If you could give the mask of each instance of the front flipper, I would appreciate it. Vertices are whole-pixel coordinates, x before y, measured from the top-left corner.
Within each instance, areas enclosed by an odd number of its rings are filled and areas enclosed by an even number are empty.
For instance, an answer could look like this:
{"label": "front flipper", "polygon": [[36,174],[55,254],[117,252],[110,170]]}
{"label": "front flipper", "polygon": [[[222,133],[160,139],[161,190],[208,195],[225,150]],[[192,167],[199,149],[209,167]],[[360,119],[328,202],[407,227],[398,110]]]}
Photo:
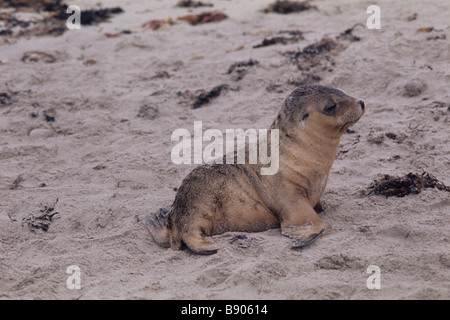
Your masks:
{"label": "front flipper", "polygon": [[324,230],[323,230],[318,233],[315,233],[309,236],[307,239],[303,240],[298,240],[294,238],[294,241],[291,247],[292,248],[300,248],[305,246],[309,244],[315,240],[317,238],[322,235],[322,234]]}
{"label": "front flipper", "polygon": [[281,216],[282,220],[281,227],[282,234],[292,239],[293,243],[292,248],[300,248],[309,244],[319,237],[324,232],[324,224],[312,207],[306,200],[300,200],[294,205],[284,210]]}
{"label": "front flipper", "polygon": [[182,237],[183,241],[187,246],[190,250],[197,254],[204,255],[208,255],[216,253],[219,249],[219,247],[215,245],[215,243],[209,240],[204,236],[200,234],[197,234],[193,233],[191,234],[187,234]]}

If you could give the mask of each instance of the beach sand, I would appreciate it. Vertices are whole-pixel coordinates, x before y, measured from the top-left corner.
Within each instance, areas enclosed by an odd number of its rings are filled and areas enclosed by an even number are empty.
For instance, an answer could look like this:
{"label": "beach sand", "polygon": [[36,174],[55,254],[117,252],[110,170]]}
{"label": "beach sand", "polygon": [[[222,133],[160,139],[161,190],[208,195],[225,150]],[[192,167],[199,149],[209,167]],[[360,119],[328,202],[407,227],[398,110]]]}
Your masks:
{"label": "beach sand", "polygon": [[[0,299],[450,299],[450,193],[432,187],[402,198],[363,193],[379,176],[428,172],[450,186],[450,59],[448,1],[376,1],[381,9],[381,30],[366,28],[368,0],[311,1],[316,8],[286,15],[261,11],[274,1],[208,0],[214,7],[188,9],[175,7],[176,1],[100,1],[103,7],[119,6],[125,11],[101,23],[63,32],[61,36],[0,36],[0,165]],[[322,199],[325,211],[320,214],[326,226],[323,236],[302,250],[291,250],[290,241],[276,229],[258,233],[226,233],[213,238],[223,248],[211,256],[197,256],[187,250],[175,251],[156,246],[141,219],[161,207],[169,207],[183,178],[195,165],[175,165],[171,159],[171,133],[180,127],[193,131],[194,121],[203,121],[203,129],[268,129],[287,95],[302,82],[334,86],[366,102],[366,114],[343,137]],[[339,48],[318,58],[316,65],[298,66],[292,58],[298,51],[326,37],[336,42]],[[229,19],[194,26],[176,18],[211,10],[223,11]],[[192,109],[192,98],[223,83],[229,88],[198,109]],[[279,36],[291,37],[285,30],[301,30],[304,38],[255,49],[264,39]],[[369,290],[366,284],[369,265],[380,267],[381,288]],[[73,264],[80,267],[81,289],[69,290],[67,268]],[[171,18],[177,23],[153,30],[141,26],[150,20]],[[33,227],[42,211],[52,217],[47,232]],[[259,63],[228,72],[232,64],[256,59]],[[359,23],[352,34],[361,40],[339,38],[341,33]],[[46,58],[22,59],[31,50],[51,55]],[[90,1],[77,1],[82,11],[93,7]],[[24,17],[45,15],[25,12]],[[434,28],[428,32],[416,32],[422,28]],[[244,234],[245,238],[234,242],[236,236]]]}

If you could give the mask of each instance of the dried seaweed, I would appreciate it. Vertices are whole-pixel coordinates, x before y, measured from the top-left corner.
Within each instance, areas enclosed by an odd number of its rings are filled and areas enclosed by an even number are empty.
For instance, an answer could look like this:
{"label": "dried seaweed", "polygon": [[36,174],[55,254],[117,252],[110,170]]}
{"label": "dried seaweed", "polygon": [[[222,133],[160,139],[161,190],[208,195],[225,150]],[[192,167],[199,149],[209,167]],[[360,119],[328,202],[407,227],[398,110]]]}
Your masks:
{"label": "dried seaweed", "polygon": [[403,95],[406,96],[410,97],[414,97],[419,95],[427,89],[427,84],[421,80],[414,80],[405,84],[404,89],[404,91]]}
{"label": "dried seaweed", "polygon": [[444,40],[446,39],[446,35],[444,34],[442,34],[440,35],[427,37],[426,40]]}
{"label": "dried seaweed", "polygon": [[248,248],[250,245],[251,239],[248,238],[247,235],[243,234],[239,234],[235,236],[229,241],[229,244],[235,244],[237,247],[242,248]]}
{"label": "dried seaweed", "polygon": [[172,19],[173,18],[169,18],[165,20],[163,19],[155,19],[147,22],[141,25],[141,27],[151,29],[155,31],[165,29],[172,25],[176,24],[175,23]]}
{"label": "dried seaweed", "polygon": [[154,120],[158,116],[159,112],[158,106],[156,104],[148,103],[150,104],[145,104],[140,107],[138,112],[137,117],[145,119]]}
{"label": "dried seaweed", "polygon": [[277,0],[276,2],[272,4],[267,8],[262,11],[265,13],[273,13],[286,14],[308,10],[314,8],[316,9],[316,6],[312,5],[311,5],[309,1],[297,2],[299,1],[290,1],[286,0],[282,1]]}
{"label": "dried seaweed", "polygon": [[[0,0],[0,6],[6,6],[20,9],[23,7],[30,8],[38,12],[44,11],[49,13],[48,17],[40,21],[22,21],[15,17],[14,12],[10,13],[0,13],[0,20],[4,25],[4,30],[0,30],[0,35],[5,36],[27,36],[31,35],[38,36],[49,35],[58,36],[62,34],[67,30],[66,21],[73,13],[67,13],[68,4],[63,4],[61,0]],[[124,12],[119,6],[114,8],[103,8],[99,9],[83,10],[80,16],[80,21],[81,25],[90,25],[105,21],[115,14]],[[20,27],[15,35],[12,29],[18,26]]]}
{"label": "dried seaweed", "polygon": [[15,8],[26,7],[35,9],[37,11],[55,11],[60,7],[62,6],[61,2],[63,1],[61,0],[2,0],[4,1],[0,1],[0,5],[7,7],[11,7]]}
{"label": "dried seaweed", "polygon": [[417,19],[418,15],[417,13],[413,13],[413,14],[407,17],[406,20],[409,22],[413,21]]}
{"label": "dried seaweed", "polygon": [[224,84],[215,87],[211,90],[207,92],[204,92],[197,96],[194,103],[192,104],[192,108],[195,109],[199,108],[206,104],[207,104],[213,99],[217,97],[221,94],[223,90],[228,90],[230,85]]}
{"label": "dried seaweed", "polygon": [[234,81],[238,81],[242,80],[247,73],[247,67],[251,67],[259,64],[260,63],[256,60],[251,59],[249,60],[235,63],[229,67],[227,74],[232,74],[232,80]]}
{"label": "dried seaweed", "polygon": [[22,219],[22,226],[27,225],[30,231],[34,233],[38,230],[43,230],[41,231],[47,232],[53,219],[53,217],[60,213],[55,211],[55,207],[59,199],[57,199],[54,203],[48,206],[40,204],[44,207],[39,210],[39,215],[36,216],[32,214]]}
{"label": "dried seaweed", "polygon": [[450,188],[438,180],[431,174],[427,172],[423,172],[422,174],[417,174],[409,173],[406,175],[401,177],[395,176],[385,175],[381,178],[372,182],[367,189],[370,191],[363,193],[367,195],[373,194],[378,195],[383,195],[387,197],[395,196],[398,197],[403,197],[410,194],[419,194],[424,188],[437,188],[438,190],[450,192]]}
{"label": "dried seaweed", "polygon": [[222,12],[218,11],[211,11],[209,12],[204,12],[199,14],[193,15],[188,15],[180,17],[177,19],[180,20],[186,21],[193,25],[208,23],[213,22],[218,22],[228,18],[228,16]]}
{"label": "dried seaweed", "polygon": [[[113,14],[119,14],[124,12],[122,8],[118,7],[112,8],[103,8],[99,9],[83,10],[80,17],[80,21],[81,25],[90,25],[105,21],[109,19]],[[71,13],[66,13],[67,5],[62,5],[59,9],[58,13],[54,15],[54,18],[66,21],[71,15]]]}
{"label": "dried seaweed", "polygon": [[385,132],[385,136],[390,139],[396,142],[397,143],[402,143],[407,137],[408,136],[402,133],[398,134],[396,134],[391,132],[387,132],[386,134]]}
{"label": "dried seaweed", "polygon": [[15,190],[19,188],[20,186],[20,185],[24,180],[22,176],[23,175],[19,175],[13,182],[10,186],[10,190]]}
{"label": "dried seaweed", "polygon": [[245,67],[254,66],[259,64],[259,61],[251,59],[247,60],[249,61],[244,61],[235,63],[229,67],[228,72],[226,73],[230,74],[237,68]]}
{"label": "dried seaweed", "polygon": [[421,33],[428,33],[434,30],[434,27],[423,27],[425,28],[420,28],[416,30],[416,32]]}
{"label": "dried seaweed", "polygon": [[21,59],[21,61],[26,62],[38,62],[53,63],[57,60],[55,56],[51,54],[45,52],[39,51],[25,51]]}
{"label": "dried seaweed", "polygon": [[363,24],[359,23],[357,23],[352,27],[339,34],[336,38],[338,40],[347,40],[353,42],[362,40],[361,39],[361,38],[357,36],[353,35],[353,33],[354,29],[358,26],[365,27]]}
{"label": "dried seaweed", "polygon": [[213,4],[209,3],[204,3],[200,1],[186,0],[180,0],[177,4],[176,6],[179,7],[198,8],[196,7],[213,7]]}
{"label": "dried seaweed", "polygon": [[304,48],[302,51],[298,56],[304,56],[309,57],[321,55],[329,52],[336,48],[338,45],[338,43],[330,38],[325,37],[325,38]]}
{"label": "dried seaweed", "polygon": [[319,41],[305,47],[303,50],[295,52],[286,52],[294,62],[299,70],[308,70],[312,67],[319,65],[323,58],[326,58],[330,55],[340,52],[344,49],[343,45],[328,37],[325,37]]}
{"label": "dried seaweed", "polygon": [[289,79],[287,82],[289,85],[298,86],[313,84],[318,82],[322,80],[323,79],[319,76],[313,73],[302,72],[301,77],[293,78]]}
{"label": "dried seaweed", "polygon": [[13,104],[13,102],[12,95],[5,92],[0,92],[0,107],[4,106],[8,106],[12,104]]}
{"label": "dried seaweed", "polygon": [[43,113],[45,121],[50,122],[55,122],[56,118],[56,110],[54,108],[50,108],[48,109],[43,111]]}
{"label": "dried seaweed", "polygon": [[254,48],[259,48],[273,45],[281,43],[282,44],[294,43],[304,39],[303,32],[302,32],[298,30],[293,30],[295,31],[281,31],[277,33],[280,34],[286,33],[290,35],[290,37],[282,36],[278,36],[270,38],[264,38],[264,40],[259,44],[252,47]]}

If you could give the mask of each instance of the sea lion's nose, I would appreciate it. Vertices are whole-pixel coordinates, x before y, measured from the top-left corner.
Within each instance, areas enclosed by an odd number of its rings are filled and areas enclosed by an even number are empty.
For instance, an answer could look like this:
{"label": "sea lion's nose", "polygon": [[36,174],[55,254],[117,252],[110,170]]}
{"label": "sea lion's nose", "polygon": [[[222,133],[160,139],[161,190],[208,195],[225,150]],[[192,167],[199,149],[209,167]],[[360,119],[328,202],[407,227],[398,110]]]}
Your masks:
{"label": "sea lion's nose", "polygon": [[364,101],[360,100],[357,100],[356,104],[359,104],[363,112],[364,110],[365,112],[365,105]]}

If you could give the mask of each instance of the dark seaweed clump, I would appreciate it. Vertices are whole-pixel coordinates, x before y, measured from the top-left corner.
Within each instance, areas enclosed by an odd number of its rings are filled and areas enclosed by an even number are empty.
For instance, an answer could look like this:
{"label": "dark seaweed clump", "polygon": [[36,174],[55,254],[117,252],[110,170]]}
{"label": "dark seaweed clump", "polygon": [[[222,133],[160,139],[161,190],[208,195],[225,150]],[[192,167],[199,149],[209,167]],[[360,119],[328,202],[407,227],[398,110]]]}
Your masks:
{"label": "dark seaweed clump", "polygon": [[211,7],[214,5],[210,3],[204,3],[200,1],[186,0],[180,0],[177,4],[176,6],[179,7],[195,8],[200,7]]}
{"label": "dark seaweed clump", "polygon": [[[124,12],[122,8],[118,7],[112,8],[105,8],[94,10],[96,9],[86,10],[81,11],[80,21],[81,25],[92,25],[92,24],[104,21],[110,18],[114,14],[118,14]],[[66,20],[73,14],[69,13],[66,13],[67,5],[62,5],[59,9],[57,14],[53,17],[60,20]]]}
{"label": "dark seaweed clump", "polygon": [[424,188],[437,188],[438,190],[450,192],[450,188],[438,180],[431,174],[427,172],[423,172],[422,174],[418,174],[408,173],[407,175],[400,177],[385,175],[380,179],[372,181],[374,182],[367,188],[370,190],[367,194],[383,195],[387,197],[395,196],[398,197],[403,197],[410,194],[419,194]]}
{"label": "dark seaweed clump", "polygon": [[325,60],[330,60],[329,56],[337,53],[343,50],[344,47],[338,42],[328,37],[325,37],[319,41],[305,47],[303,50],[295,52],[286,52],[290,57],[290,58],[297,66],[298,70],[308,70],[312,67],[318,66],[325,57]]}
{"label": "dark seaweed clump", "polygon": [[259,48],[274,45],[279,43],[284,44],[293,43],[304,39],[303,32],[302,32],[298,30],[293,30],[289,31],[281,31],[277,33],[282,34],[287,34],[291,36],[289,37],[281,36],[277,36],[270,38],[264,38],[264,40],[259,44],[252,47],[254,48]]}
{"label": "dark seaweed clump", "polygon": [[36,230],[41,230],[47,232],[49,228],[54,216],[60,213],[55,211],[55,207],[58,202],[58,198],[54,203],[50,205],[43,205],[43,208],[39,210],[39,215],[36,216],[32,214],[22,219],[22,226],[26,224],[31,232],[36,233]]}
{"label": "dark seaweed clump", "polygon": [[230,74],[237,68],[243,67],[254,66],[259,64],[259,61],[251,59],[247,60],[249,61],[244,61],[235,63],[229,67],[228,72],[226,73]]}
{"label": "dark seaweed clump", "polygon": [[321,55],[323,54],[331,51],[337,47],[337,42],[329,38],[323,38],[323,39],[304,48],[302,52],[297,55],[300,56],[314,56]]}
{"label": "dark seaweed clump", "polygon": [[286,0],[282,1],[277,0],[276,2],[272,4],[267,8],[263,10],[263,12],[268,13],[273,13],[271,12],[282,14],[286,14],[308,10],[312,8],[316,8],[316,7],[312,5],[307,1],[300,2],[296,1],[290,1]]}
{"label": "dark seaweed clump", "polygon": [[[10,36],[14,35],[12,28],[19,26],[23,29],[17,35],[61,35],[67,29],[65,25],[66,21],[73,13],[67,13],[68,4],[62,4],[62,0],[0,0],[0,8],[6,7],[19,8],[30,8],[38,12],[44,11],[50,13],[49,17],[40,22],[21,21],[15,17],[13,13],[1,13],[0,20],[4,22],[4,29],[0,31],[0,36]],[[114,14],[118,14],[124,12],[119,6],[112,8],[105,8],[86,10],[81,10],[80,21],[81,25],[90,25],[104,21],[110,18]],[[37,24],[36,28],[28,29],[28,26]]]}
{"label": "dark seaweed clump", "polygon": [[225,84],[223,84],[215,87],[211,90],[210,91],[201,93],[196,99],[192,105],[192,108],[195,109],[199,108],[206,104],[207,104],[213,99],[219,96],[223,90],[225,90],[229,89],[229,85]]}

